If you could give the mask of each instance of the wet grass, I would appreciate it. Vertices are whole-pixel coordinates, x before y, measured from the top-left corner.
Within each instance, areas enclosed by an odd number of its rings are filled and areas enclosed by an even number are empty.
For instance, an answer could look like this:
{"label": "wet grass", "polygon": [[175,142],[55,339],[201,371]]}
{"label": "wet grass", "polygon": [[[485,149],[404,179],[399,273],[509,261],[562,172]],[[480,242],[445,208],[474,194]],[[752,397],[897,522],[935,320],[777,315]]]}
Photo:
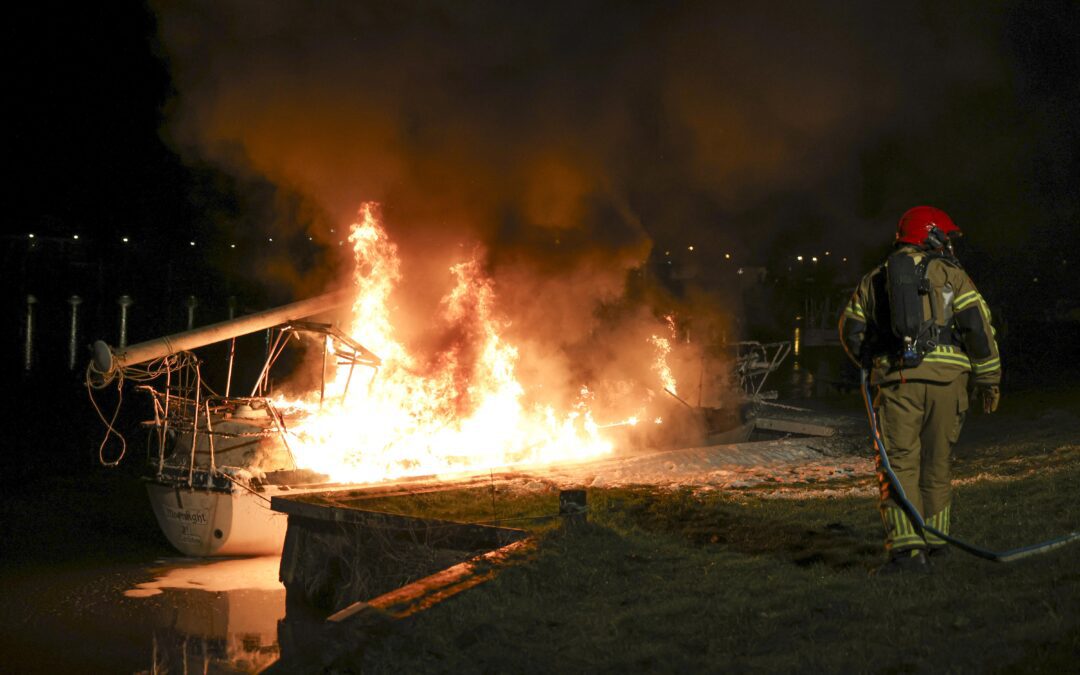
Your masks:
{"label": "wet grass", "polygon": [[491,483],[467,488],[409,491],[391,496],[371,496],[364,492],[329,492],[298,496],[295,500],[327,506],[382,512],[415,517],[443,519],[459,522],[493,524],[541,531],[557,516],[559,509],[559,497],[556,489],[524,490],[505,480],[492,481]]}
{"label": "wet grass", "polygon": [[[880,527],[873,496],[814,496],[818,483],[797,499],[774,499],[777,486],[703,493],[634,488],[589,491],[590,525],[565,531],[536,525],[542,543],[534,555],[490,581],[397,625],[334,665],[339,671],[390,672],[740,672],[744,671],[907,672],[1076,672],[1080,644],[1080,544],[1005,566],[956,553],[928,577],[873,578],[867,572],[881,561]],[[95,419],[72,420],[31,404],[42,396],[28,395],[19,417],[24,433],[2,460],[4,497],[0,502],[0,565],[65,561],[82,566],[95,559],[172,554],[150,511],[141,481],[142,457],[137,447],[119,469],[102,469],[95,458],[101,431]],[[1006,394],[1001,415],[970,423],[956,452],[955,534],[982,546],[1010,549],[1080,528],[1079,388]],[[486,487],[457,494],[441,493],[369,504],[395,513],[529,527],[527,519],[557,511],[555,491],[517,492]],[[847,480],[869,485],[870,476]]]}
{"label": "wet grass", "polygon": [[[342,671],[387,672],[540,672],[581,670],[592,672],[824,671],[829,672],[1074,672],[1080,647],[1080,544],[1007,565],[987,562],[955,552],[928,576],[872,577],[867,572],[881,561],[879,523],[872,497],[773,499],[750,492],[668,492],[639,488],[589,491],[590,524],[582,528],[546,532],[537,555],[482,586],[415,617],[336,665]],[[954,531],[974,543],[1003,549],[1043,540],[1079,527],[1080,506],[1075,485],[1080,478],[1080,448],[1067,444],[1046,450],[1055,460],[1052,470],[969,484],[957,490]]]}

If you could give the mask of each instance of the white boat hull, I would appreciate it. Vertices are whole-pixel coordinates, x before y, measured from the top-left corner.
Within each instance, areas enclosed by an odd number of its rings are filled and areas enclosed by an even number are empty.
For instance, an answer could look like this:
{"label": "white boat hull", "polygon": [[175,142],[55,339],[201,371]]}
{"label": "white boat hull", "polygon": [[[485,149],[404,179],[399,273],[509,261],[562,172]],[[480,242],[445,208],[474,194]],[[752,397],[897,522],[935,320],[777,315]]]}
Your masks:
{"label": "white boat hull", "polygon": [[260,495],[244,490],[227,491],[174,485],[157,482],[148,482],[147,487],[150,501],[159,525],[171,544],[184,555],[195,556],[272,555],[281,553],[287,527],[287,516],[269,509],[269,495]]}

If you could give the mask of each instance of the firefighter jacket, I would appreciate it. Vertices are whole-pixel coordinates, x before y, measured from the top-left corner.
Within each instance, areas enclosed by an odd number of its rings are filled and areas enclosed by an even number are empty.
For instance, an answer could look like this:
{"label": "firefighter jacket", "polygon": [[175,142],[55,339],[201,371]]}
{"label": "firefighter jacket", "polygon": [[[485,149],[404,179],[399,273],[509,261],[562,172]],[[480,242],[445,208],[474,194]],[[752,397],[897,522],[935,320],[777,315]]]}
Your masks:
{"label": "firefighter jacket", "polygon": [[938,327],[936,343],[915,367],[903,367],[899,356],[902,344],[892,331],[885,262],[864,276],[844,310],[839,327],[843,346],[848,355],[857,365],[870,367],[872,384],[911,380],[940,383],[952,382],[962,373],[970,372],[975,385],[997,385],[1001,377],[1001,365],[989,308],[967,274],[953,258],[931,255],[913,246],[905,246],[897,250],[913,257],[917,265],[927,254],[932,258],[925,269],[930,291],[923,296],[923,316],[934,320]]}

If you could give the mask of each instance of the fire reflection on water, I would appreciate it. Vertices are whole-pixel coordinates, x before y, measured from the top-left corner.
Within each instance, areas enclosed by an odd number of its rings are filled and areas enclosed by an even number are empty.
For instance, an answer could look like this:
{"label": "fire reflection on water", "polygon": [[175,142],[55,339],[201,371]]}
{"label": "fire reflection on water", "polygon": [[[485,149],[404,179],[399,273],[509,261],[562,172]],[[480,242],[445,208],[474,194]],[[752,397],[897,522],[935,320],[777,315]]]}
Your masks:
{"label": "fire reflection on water", "polygon": [[221,560],[208,563],[197,561],[179,566],[156,569],[160,576],[125,592],[130,599],[160,596],[152,636],[152,662],[148,672],[258,672],[277,660],[280,654],[278,642],[278,621],[285,616],[285,589],[278,579],[279,556]]}

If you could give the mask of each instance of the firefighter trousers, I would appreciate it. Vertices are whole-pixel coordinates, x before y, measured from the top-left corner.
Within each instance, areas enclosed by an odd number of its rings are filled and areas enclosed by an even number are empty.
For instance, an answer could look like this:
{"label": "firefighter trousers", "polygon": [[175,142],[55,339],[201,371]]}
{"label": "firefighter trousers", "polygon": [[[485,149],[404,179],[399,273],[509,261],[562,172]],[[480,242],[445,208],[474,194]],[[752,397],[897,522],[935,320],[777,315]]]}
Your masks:
{"label": "firefighter trousers", "polygon": [[[968,374],[964,373],[948,384],[919,381],[895,382],[879,385],[874,403],[880,431],[891,466],[908,500],[919,512],[928,525],[948,535],[951,506],[951,452],[960,434],[968,406]],[[885,529],[885,548],[892,553],[913,549],[946,545],[939,537],[918,530],[894,498],[894,490],[877,457],[877,474],[880,490],[879,507]]]}

